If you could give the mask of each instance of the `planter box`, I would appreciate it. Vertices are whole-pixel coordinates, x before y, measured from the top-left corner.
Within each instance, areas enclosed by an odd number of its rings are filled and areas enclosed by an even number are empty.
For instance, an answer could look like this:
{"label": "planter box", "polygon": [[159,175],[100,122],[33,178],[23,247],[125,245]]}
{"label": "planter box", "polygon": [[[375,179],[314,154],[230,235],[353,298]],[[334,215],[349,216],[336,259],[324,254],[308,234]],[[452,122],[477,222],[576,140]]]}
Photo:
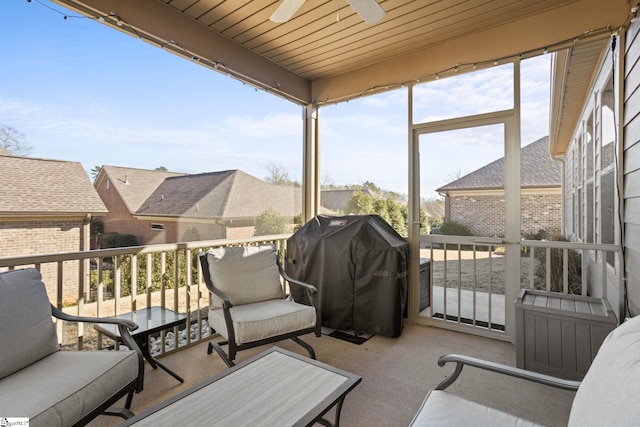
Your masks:
{"label": "planter box", "polygon": [[516,300],[516,329],[517,367],[574,380],[581,380],[584,376],[604,339],[617,325],[617,320],[610,306],[606,301],[596,298],[525,289]]}

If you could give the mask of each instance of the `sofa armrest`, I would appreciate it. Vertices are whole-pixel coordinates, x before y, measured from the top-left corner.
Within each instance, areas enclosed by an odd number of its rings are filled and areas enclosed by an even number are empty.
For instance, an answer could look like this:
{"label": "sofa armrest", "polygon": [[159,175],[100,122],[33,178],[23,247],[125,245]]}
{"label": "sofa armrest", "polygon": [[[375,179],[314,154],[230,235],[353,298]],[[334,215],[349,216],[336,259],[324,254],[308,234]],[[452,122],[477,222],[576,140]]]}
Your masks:
{"label": "sofa armrest", "polygon": [[573,381],[521,369],[480,359],[461,355],[452,354],[439,357],[437,364],[442,367],[449,362],[456,363],[455,372],[435,387],[436,390],[443,390],[456,381],[462,370],[463,366],[467,365],[505,375],[535,382],[566,390],[577,391],[581,381]]}
{"label": "sofa armrest", "polygon": [[124,319],[92,317],[77,316],[68,314],[51,305],[51,311],[53,316],[61,320],[73,322],[92,323],[115,324],[118,328],[120,336],[124,344],[130,349],[136,352],[138,357],[139,369],[138,380],[136,390],[139,394],[143,389],[144,375],[144,360],[142,352],[140,348],[130,333],[138,328],[138,324],[130,320]]}

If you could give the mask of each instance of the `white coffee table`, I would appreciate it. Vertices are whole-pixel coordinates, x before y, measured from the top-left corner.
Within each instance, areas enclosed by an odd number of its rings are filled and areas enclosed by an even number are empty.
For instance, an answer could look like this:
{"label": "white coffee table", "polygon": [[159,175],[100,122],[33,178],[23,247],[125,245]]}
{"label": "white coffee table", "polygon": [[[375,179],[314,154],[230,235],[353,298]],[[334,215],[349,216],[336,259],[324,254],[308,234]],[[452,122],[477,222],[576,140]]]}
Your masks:
{"label": "white coffee table", "polygon": [[330,426],[330,422],[322,417],[336,405],[334,426],[338,426],[342,406],[345,396],[362,380],[359,376],[285,350],[278,347],[273,347],[154,407],[124,422],[121,426],[155,426],[162,425],[199,426],[208,425],[237,427],[242,426],[307,426],[317,423]]}

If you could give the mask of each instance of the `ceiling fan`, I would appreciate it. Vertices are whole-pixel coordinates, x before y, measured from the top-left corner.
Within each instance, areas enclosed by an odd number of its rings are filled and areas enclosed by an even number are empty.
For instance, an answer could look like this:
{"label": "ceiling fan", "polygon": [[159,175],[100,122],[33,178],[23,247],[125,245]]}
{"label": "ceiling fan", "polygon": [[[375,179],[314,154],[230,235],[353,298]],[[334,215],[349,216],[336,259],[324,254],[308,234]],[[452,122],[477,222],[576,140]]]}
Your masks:
{"label": "ceiling fan", "polygon": [[[376,0],[345,0],[351,5],[367,24],[373,24],[380,20],[385,14],[385,12]],[[276,23],[283,23],[288,21],[303,4],[307,0],[282,0],[282,2],[275,12],[271,15],[270,20]]]}

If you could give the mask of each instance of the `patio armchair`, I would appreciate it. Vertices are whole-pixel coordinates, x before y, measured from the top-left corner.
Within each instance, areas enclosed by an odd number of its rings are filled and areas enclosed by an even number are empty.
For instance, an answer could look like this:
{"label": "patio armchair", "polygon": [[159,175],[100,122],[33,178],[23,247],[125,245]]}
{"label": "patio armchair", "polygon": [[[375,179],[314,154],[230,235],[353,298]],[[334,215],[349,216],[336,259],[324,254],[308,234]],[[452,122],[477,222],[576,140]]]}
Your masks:
{"label": "patio armchair", "polygon": [[570,412],[568,425],[572,427],[613,425],[620,426],[638,425],[640,418],[640,406],[637,401],[640,394],[640,316],[627,321],[610,333],[604,341],[582,381],[573,381],[464,356],[456,355],[442,356],[438,361],[439,367],[449,363],[456,363],[455,372],[428,394],[411,424],[416,427],[433,426],[521,426],[538,425],[513,415],[456,396],[445,391],[459,376],[464,366],[470,366],[563,389],[576,391]]}
{"label": "patio armchair", "polygon": [[[215,350],[230,368],[233,364],[238,351],[290,338],[307,350],[311,358],[315,360],[315,352],[311,346],[298,337],[312,332],[318,337],[322,336],[316,299],[317,290],[314,286],[291,278],[284,271],[278,259],[278,255],[273,245],[243,247],[226,247],[216,248],[199,255],[205,283],[210,293],[209,326],[225,339],[219,342],[211,341],[208,346],[208,354]],[[296,302],[284,292],[285,282],[304,289],[312,306]],[[228,354],[222,348],[223,344],[228,346]]]}
{"label": "patio armchair", "polygon": [[[144,371],[142,354],[129,332],[138,326],[133,322],[90,317],[80,317],[66,314],[50,304],[40,271],[31,268],[0,273],[0,370],[0,413],[2,417],[28,417],[30,427],[83,426],[100,414],[117,415],[127,419],[133,415],[130,408],[134,392],[142,392]],[[63,321],[111,323],[117,324],[124,341],[129,350],[117,351],[62,351],[52,316]],[[126,396],[125,408],[111,408],[117,401]]]}

